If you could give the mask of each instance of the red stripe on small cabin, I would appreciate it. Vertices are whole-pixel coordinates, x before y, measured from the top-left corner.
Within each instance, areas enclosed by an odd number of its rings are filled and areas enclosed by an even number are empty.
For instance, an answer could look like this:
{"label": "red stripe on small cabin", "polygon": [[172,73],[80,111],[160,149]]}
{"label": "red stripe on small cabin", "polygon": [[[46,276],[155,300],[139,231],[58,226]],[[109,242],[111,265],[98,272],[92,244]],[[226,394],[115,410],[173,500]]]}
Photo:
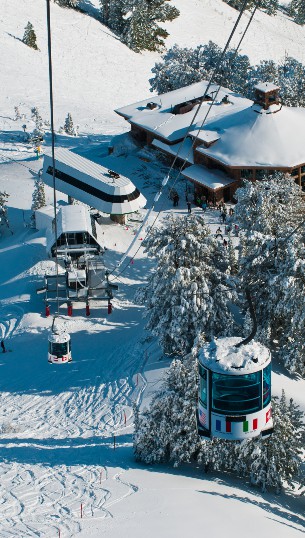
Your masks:
{"label": "red stripe on small cabin", "polygon": [[226,432],[230,433],[231,431],[231,422],[227,421],[226,422]]}
{"label": "red stripe on small cabin", "polygon": [[257,419],[253,419],[253,430],[256,430],[258,427],[258,419],[256,418]]}

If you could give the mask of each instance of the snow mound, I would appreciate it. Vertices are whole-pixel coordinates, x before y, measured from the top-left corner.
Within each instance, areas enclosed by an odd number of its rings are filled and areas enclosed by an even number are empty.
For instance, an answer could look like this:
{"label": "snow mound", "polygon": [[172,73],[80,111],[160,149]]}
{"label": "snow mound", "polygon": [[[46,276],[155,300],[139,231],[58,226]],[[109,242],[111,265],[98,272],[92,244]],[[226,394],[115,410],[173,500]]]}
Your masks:
{"label": "snow mound", "polygon": [[254,372],[262,369],[263,365],[270,361],[270,350],[258,342],[252,340],[250,343],[237,347],[235,346],[243,339],[239,337],[229,337],[216,339],[211,342],[204,345],[199,354],[199,361],[205,366],[216,372],[229,372],[233,375],[238,375],[249,372]]}

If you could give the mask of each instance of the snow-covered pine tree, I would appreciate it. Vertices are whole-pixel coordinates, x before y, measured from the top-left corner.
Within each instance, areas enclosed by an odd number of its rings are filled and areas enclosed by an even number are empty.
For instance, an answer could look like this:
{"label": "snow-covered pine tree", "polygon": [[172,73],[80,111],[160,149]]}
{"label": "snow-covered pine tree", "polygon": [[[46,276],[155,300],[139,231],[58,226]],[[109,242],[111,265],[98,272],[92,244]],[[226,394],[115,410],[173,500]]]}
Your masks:
{"label": "snow-covered pine tree", "polygon": [[147,285],[140,289],[137,299],[145,305],[145,315],[148,319],[147,329],[157,336],[164,353],[170,353],[183,354],[190,351],[198,333],[203,331],[208,339],[220,334],[227,335],[231,333],[233,326],[233,319],[229,307],[229,302],[236,299],[233,283],[228,271],[228,253],[212,236],[203,218],[192,214],[186,217],[176,218],[171,215],[165,217],[161,227],[152,228],[144,243],[146,252],[156,260],[156,268],[149,277]]}
{"label": "snow-covered pine tree", "polygon": [[0,193],[0,225],[6,225],[8,228],[9,226],[9,222],[8,217],[7,206],[6,205],[9,198],[9,194],[5,191],[1,192]]}
{"label": "snow-covered pine tree", "polygon": [[75,136],[76,133],[75,130],[71,114],[69,112],[65,120],[64,129],[65,133],[72,136]]}
{"label": "snow-covered pine tree", "polygon": [[[278,0],[261,0],[258,4],[258,8],[270,15],[275,15],[277,10],[279,6],[279,4]],[[244,2],[244,0],[224,0],[226,3],[238,10],[240,10]],[[253,0],[249,0],[247,5],[247,9],[253,9],[253,8],[257,3],[257,2]]]}
{"label": "snow-covered pine tree", "polygon": [[289,10],[294,20],[297,24],[304,25],[305,23],[305,5],[304,0],[292,0],[290,6]]}
{"label": "snow-covered pine tree", "polygon": [[31,209],[34,211],[43,207],[46,205],[45,194],[44,183],[39,175],[36,179],[35,177],[34,190],[32,196],[32,204]]}
{"label": "snow-covered pine tree", "polygon": [[24,36],[23,37],[22,41],[28,46],[36,50],[38,50],[38,47],[36,41],[36,35],[33,26],[30,22],[28,22],[25,28]]}
{"label": "snow-covered pine tree", "polygon": [[183,362],[175,359],[168,370],[162,387],[153,398],[149,408],[138,416],[134,436],[134,450],[136,459],[148,463],[156,463],[170,461],[176,466],[183,462],[188,462],[198,451],[201,443],[196,430],[196,396],[197,392],[196,369],[196,363],[192,360],[185,358]]}
{"label": "snow-covered pine tree", "polygon": [[136,52],[143,50],[157,51],[164,47],[164,40],[169,35],[167,31],[158,25],[158,22],[163,22],[170,21],[178,17],[179,11],[173,6],[169,5],[169,0],[133,0],[132,8],[125,16],[125,23],[122,38],[123,42],[130,48]]}
{"label": "snow-covered pine tree", "polygon": [[245,55],[236,54],[231,50],[226,52],[221,68],[214,72],[222,55],[222,50],[216,43],[209,41],[207,45],[199,46],[194,49],[181,48],[175,45],[164,54],[162,62],[158,62],[152,70],[155,75],[150,81],[151,87],[151,91],[156,91],[162,93],[183,87],[198,81],[210,78],[213,73],[214,81],[237,92],[245,94],[248,90],[248,72],[250,68],[249,58]]}
{"label": "snow-covered pine tree", "polygon": [[276,490],[279,493],[285,483],[294,488],[296,483],[302,482],[301,468],[305,426],[303,421],[304,415],[291,398],[288,405],[284,391],[282,391],[281,399],[273,398],[272,403],[274,426],[274,433],[267,439],[259,437],[241,444],[238,456],[237,472],[249,477],[252,484],[259,486],[264,491],[271,488]]}
{"label": "snow-covered pine tree", "polygon": [[295,230],[303,222],[305,207],[301,189],[293,179],[277,172],[274,177],[253,183],[248,181],[235,193],[238,200],[235,210],[235,216],[243,233],[243,251],[240,261],[240,274],[241,282],[250,289],[251,294],[255,299],[255,306],[258,325],[258,338],[272,350],[291,372],[297,372],[305,376],[305,360],[303,340],[301,336],[305,329],[305,308],[303,297],[305,257],[304,240],[305,231],[302,226]]}
{"label": "snow-covered pine tree", "polygon": [[35,131],[32,136],[33,138],[41,136],[43,136],[44,132],[44,123],[39,111],[37,107],[33,107],[31,110],[31,116],[33,120],[35,123]]}
{"label": "snow-covered pine tree", "polygon": [[133,6],[133,0],[100,0],[100,7],[101,19],[103,23],[110,28],[116,33],[121,36],[125,25],[125,18],[128,12],[130,12]]}

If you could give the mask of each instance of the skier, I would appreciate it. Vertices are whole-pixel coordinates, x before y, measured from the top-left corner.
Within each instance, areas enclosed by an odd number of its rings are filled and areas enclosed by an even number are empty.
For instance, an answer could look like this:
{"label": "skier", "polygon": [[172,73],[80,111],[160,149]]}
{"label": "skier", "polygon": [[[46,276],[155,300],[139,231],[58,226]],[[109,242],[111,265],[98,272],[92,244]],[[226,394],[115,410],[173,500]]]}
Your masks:
{"label": "skier", "polygon": [[188,212],[190,215],[191,211],[191,203],[188,199],[187,204]]}
{"label": "skier", "polygon": [[4,353],[6,352],[5,343],[4,345],[4,341],[2,338],[1,342],[1,346],[3,354]]}

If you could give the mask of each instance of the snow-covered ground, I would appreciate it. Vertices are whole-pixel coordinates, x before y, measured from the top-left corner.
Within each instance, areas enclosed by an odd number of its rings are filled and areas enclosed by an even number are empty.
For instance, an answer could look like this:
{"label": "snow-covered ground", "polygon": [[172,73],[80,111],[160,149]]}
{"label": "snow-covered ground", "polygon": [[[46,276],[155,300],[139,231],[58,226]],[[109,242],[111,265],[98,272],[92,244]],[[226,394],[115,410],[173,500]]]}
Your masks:
{"label": "snow-covered ground", "polygon": [[[0,31],[1,82],[0,103],[0,189],[9,192],[9,217],[13,234],[5,230],[0,240],[0,331],[10,352],[0,356],[0,537],[121,537],[123,532],[128,538],[180,537],[202,533],[217,537],[223,535],[234,538],[274,535],[291,538],[305,532],[304,498],[291,493],[284,495],[262,494],[229,476],[203,475],[200,469],[188,466],[175,470],[166,466],[147,467],[135,463],[132,451],[132,405],[134,401],[145,403],[159,385],[168,364],[154,340],[147,339],[142,318],[143,308],[134,303],[134,292],[145,279],[151,265],[140,247],[144,234],[139,237],[130,255],[135,254],[134,264],[126,260],[115,282],[120,286],[113,301],[114,309],[111,316],[107,315],[106,304],[92,304],[90,319],[84,316],[84,306],[74,310],[73,318],[66,317],[66,307],[61,308],[61,324],[71,333],[73,363],[60,367],[47,364],[47,337],[53,319],[44,317],[44,304],[35,290],[41,286],[43,271],[52,263],[46,259],[44,234],[28,227],[34,179],[43,162],[35,157],[32,146],[25,142],[22,125],[32,130],[34,125],[30,117],[30,108],[37,105],[44,119],[49,119],[47,48],[44,0],[18,0],[18,6],[9,0],[1,0]],[[160,55],[153,53],[133,54],[93,17],[61,8],[51,2],[53,34],[54,95],[56,127],[62,125],[69,111],[80,128],[80,137],[57,136],[56,144],[68,147],[78,146],[80,153],[131,178],[151,204],[166,170],[150,152],[144,154],[127,144],[124,136],[115,143],[121,149],[115,156],[106,156],[111,137],[129,129],[127,125],[112,109],[148,96],[150,70]],[[189,46],[213,40],[223,45],[237,13],[220,0],[174,0],[183,15],[168,25],[171,36],[167,42]],[[285,52],[301,60],[304,53],[305,28],[296,27],[281,13],[276,19],[260,13],[243,46],[253,61],[268,57],[280,60]],[[141,217],[129,221],[126,226],[104,223],[103,228],[107,250],[104,263],[112,270],[135,236]],[[281,368],[274,366],[273,393],[280,394],[282,388],[305,410],[305,381],[289,378]],[[29,19],[37,32],[39,51],[30,50],[20,40]],[[156,205],[165,214],[173,209],[165,192]],[[218,215],[212,211],[206,215],[213,233],[220,224]],[[185,184],[179,183],[181,202],[177,214],[186,214],[183,192]],[[22,118],[14,121],[14,106],[19,106]],[[52,201],[51,189],[46,188],[48,202]]]}

